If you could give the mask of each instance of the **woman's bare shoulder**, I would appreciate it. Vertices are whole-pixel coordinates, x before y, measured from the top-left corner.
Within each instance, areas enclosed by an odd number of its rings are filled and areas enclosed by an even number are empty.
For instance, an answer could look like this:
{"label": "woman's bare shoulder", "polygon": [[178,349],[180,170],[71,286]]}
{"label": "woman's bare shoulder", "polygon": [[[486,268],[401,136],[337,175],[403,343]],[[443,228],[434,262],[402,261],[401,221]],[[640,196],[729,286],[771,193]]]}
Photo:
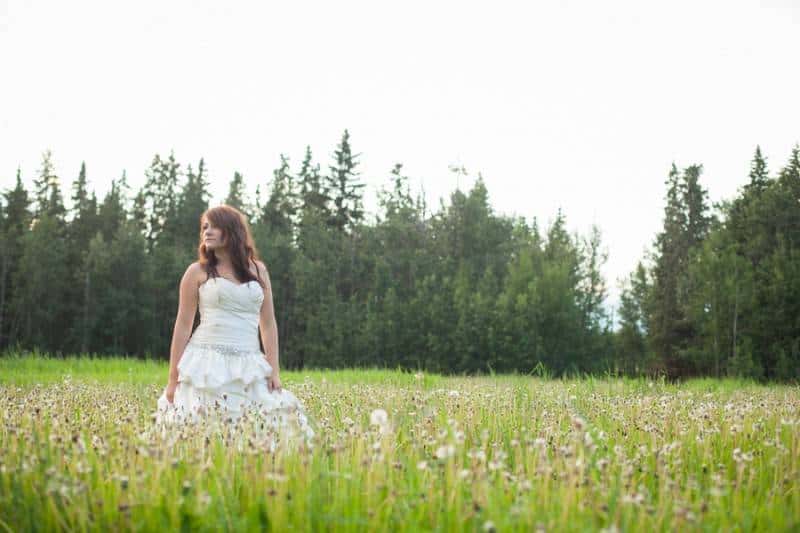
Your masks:
{"label": "woman's bare shoulder", "polygon": [[207,275],[204,267],[198,262],[192,262],[187,268],[184,276],[195,281],[198,286],[206,280]]}

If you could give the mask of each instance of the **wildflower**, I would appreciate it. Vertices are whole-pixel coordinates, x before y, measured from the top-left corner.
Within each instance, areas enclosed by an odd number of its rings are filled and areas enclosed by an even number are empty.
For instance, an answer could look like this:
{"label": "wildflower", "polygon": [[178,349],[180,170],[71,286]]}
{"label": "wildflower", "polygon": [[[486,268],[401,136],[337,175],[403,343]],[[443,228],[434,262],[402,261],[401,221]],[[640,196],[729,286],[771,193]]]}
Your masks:
{"label": "wildflower", "polygon": [[377,426],[385,426],[388,422],[388,415],[386,411],[382,409],[376,409],[371,412],[370,418],[370,425]]}
{"label": "wildflower", "polygon": [[482,462],[486,460],[486,455],[484,451],[482,450],[477,449],[473,449],[468,452],[467,451],[467,456],[472,459],[476,459]]}
{"label": "wildflower", "polygon": [[455,454],[455,446],[451,444],[447,444],[449,445],[444,445],[439,447],[436,452],[435,455],[437,459],[447,459]]}

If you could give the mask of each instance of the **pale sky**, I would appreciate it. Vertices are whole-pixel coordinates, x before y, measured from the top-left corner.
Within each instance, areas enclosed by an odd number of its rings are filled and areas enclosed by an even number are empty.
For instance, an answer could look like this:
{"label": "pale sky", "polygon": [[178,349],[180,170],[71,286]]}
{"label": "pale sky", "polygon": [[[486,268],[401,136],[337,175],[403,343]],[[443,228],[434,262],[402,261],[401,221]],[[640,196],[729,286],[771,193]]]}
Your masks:
{"label": "pale sky", "polygon": [[457,186],[449,164],[464,165],[472,175],[459,183],[465,191],[481,171],[497,212],[538,218],[545,226],[562,207],[571,230],[587,234],[592,223],[600,226],[610,258],[604,270],[613,307],[618,300],[617,280],[627,275],[651,244],[663,218],[664,181],[673,161],[681,168],[698,162],[704,165],[703,181],[713,201],[732,197],[745,182],[755,147],[760,143],[773,173],[787,161],[793,144],[800,140],[800,2],[789,0],[741,1],[621,1],[503,2],[430,1],[380,2],[42,1],[0,0],[0,190],[12,187],[18,165],[30,187],[45,149],[51,148],[65,194],[85,159],[90,183],[101,197],[124,168],[134,189],[139,189],[153,154],[174,152],[184,166],[204,157],[210,172],[213,204],[222,201],[234,169],[243,172],[251,192],[269,180],[282,152],[289,155],[296,170],[308,143],[325,169],[344,128],[349,129],[367,190],[367,207],[375,207],[375,192],[387,182],[393,163],[402,162],[415,190],[423,185],[433,208]]}

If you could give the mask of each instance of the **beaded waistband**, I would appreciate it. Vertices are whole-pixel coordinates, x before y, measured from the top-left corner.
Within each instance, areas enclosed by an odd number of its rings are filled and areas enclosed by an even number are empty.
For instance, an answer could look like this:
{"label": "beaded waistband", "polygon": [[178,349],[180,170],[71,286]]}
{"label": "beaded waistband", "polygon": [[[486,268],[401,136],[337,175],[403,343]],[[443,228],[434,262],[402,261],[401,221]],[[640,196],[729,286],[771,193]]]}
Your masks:
{"label": "beaded waistband", "polygon": [[190,347],[203,350],[210,350],[218,352],[223,355],[240,357],[246,355],[255,353],[263,357],[263,355],[257,347],[254,348],[240,347],[230,345],[205,342],[193,342],[189,341],[187,348]]}

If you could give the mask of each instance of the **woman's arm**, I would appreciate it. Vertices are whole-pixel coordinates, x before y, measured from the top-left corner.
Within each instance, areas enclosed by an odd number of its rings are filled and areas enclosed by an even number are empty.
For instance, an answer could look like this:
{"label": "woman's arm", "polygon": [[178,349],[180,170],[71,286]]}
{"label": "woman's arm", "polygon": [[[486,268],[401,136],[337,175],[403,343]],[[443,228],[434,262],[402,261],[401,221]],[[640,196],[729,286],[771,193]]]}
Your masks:
{"label": "woman's arm", "polygon": [[277,325],[275,318],[271,286],[269,275],[266,267],[262,261],[256,262],[259,273],[259,277],[265,282],[264,295],[264,299],[261,305],[259,323],[261,338],[266,354],[266,359],[273,370],[273,377],[279,376],[279,345]]}
{"label": "woman's arm", "polygon": [[198,278],[202,271],[202,267],[197,263],[192,263],[187,269],[180,281],[178,310],[173,332],[170,353],[169,384],[177,384],[178,376],[177,366],[181,358],[192,332],[192,328],[198,304]]}

